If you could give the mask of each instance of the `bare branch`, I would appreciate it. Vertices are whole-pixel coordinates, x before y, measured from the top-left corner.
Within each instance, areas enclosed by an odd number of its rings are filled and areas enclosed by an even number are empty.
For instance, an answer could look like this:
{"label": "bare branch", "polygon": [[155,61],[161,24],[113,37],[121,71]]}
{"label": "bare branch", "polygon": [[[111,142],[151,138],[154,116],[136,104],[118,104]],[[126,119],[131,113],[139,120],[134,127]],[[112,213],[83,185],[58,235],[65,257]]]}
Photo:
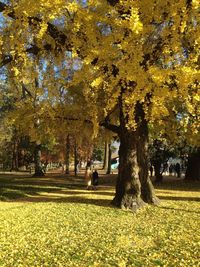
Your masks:
{"label": "bare branch", "polygon": [[104,120],[106,121],[100,123],[99,125],[104,127],[109,130],[115,133],[119,134],[120,130],[120,127],[116,125],[111,124],[108,120]]}
{"label": "bare branch", "polygon": [[10,55],[7,55],[3,56],[3,59],[0,63],[0,68],[1,68],[12,61],[13,59],[14,58]]}

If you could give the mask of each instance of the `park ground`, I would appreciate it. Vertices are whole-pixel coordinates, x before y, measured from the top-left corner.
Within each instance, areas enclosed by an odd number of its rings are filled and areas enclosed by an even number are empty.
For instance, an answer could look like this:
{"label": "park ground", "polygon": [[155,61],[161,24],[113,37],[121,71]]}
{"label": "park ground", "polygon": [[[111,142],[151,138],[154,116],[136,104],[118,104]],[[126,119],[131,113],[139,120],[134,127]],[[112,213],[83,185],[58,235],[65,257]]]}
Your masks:
{"label": "park ground", "polygon": [[155,186],[157,195],[161,201],[160,207],[148,205],[135,214],[112,207],[111,202],[114,195],[114,186],[116,175],[100,175],[100,184],[96,190],[86,190],[83,175],[76,177],[57,174],[48,174],[44,177],[34,178],[27,174],[17,173],[1,173],[0,178],[0,266],[10,267],[55,266],[77,266],[81,267],[88,266],[122,266],[143,266],[195,267],[199,267],[200,235],[199,221],[200,215],[200,196],[199,192],[200,182],[189,183],[174,177],[165,177],[163,183]]}

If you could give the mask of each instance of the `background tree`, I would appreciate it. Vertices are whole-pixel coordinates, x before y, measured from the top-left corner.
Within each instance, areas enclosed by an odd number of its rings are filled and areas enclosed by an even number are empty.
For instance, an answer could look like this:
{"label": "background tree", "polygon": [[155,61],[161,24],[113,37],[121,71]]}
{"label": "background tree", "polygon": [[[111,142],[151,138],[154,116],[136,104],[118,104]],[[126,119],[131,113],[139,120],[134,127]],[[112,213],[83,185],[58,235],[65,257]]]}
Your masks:
{"label": "background tree", "polygon": [[150,162],[153,167],[154,167],[155,181],[158,182],[162,182],[163,178],[163,173],[165,170],[164,166],[166,165],[169,159],[176,156],[175,149],[175,148],[165,141],[156,139],[157,140],[153,140],[152,145],[151,143],[149,147],[150,153]]}

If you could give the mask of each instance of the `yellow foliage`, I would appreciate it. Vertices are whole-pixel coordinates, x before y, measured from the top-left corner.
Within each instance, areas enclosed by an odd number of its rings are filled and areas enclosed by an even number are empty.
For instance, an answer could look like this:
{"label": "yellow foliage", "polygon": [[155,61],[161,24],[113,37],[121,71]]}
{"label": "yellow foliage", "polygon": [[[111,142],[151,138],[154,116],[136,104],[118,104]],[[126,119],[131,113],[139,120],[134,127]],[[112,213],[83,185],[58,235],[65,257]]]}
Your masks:
{"label": "yellow foliage", "polygon": [[[199,13],[199,0],[193,0],[191,6],[184,0],[167,2],[163,0],[150,1],[146,0],[139,1],[121,0],[115,5],[110,5],[107,1],[91,0],[87,2],[59,0],[52,1],[40,0],[22,0],[12,2],[12,6],[4,11],[6,22],[0,42],[0,46],[3,47],[2,56],[11,54],[14,59],[11,69],[15,76],[11,78],[17,83],[34,84],[35,78],[39,75],[44,87],[48,92],[48,97],[43,90],[37,90],[37,98],[46,99],[51,103],[58,98],[58,86],[63,86],[67,92],[71,86],[80,88],[82,100],[78,99],[79,107],[79,114],[81,109],[88,109],[87,116],[97,125],[109,111],[115,108],[122,93],[124,104],[123,111],[128,114],[127,127],[132,127],[135,123],[134,109],[137,102],[143,103],[146,115],[151,122],[171,116],[170,108],[174,107],[175,112],[195,116],[199,119],[198,109],[199,101],[199,42],[200,30],[198,26],[200,22]],[[14,11],[15,17],[10,20],[10,10]],[[190,119],[189,123],[195,125],[194,121]],[[70,72],[74,74],[68,79]],[[39,66],[38,72],[35,67]],[[31,52],[34,56],[30,56]]]}
{"label": "yellow foliage", "polygon": [[98,87],[102,82],[102,77],[99,77],[95,79],[91,84],[92,87]]}

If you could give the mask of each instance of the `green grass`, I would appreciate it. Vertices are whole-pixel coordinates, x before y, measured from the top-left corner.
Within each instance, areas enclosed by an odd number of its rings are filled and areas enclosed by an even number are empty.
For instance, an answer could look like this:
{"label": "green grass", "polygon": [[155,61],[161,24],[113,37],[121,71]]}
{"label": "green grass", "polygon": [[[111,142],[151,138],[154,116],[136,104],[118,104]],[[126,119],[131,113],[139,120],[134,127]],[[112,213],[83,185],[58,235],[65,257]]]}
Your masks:
{"label": "green grass", "polygon": [[160,207],[147,206],[135,214],[111,207],[110,202],[114,194],[113,185],[106,186],[106,178],[102,180],[104,185],[99,187],[97,191],[86,191],[82,180],[48,177],[39,179],[37,178],[13,176],[0,176],[0,195],[1,199],[0,206],[0,266],[12,267],[25,266],[29,267],[34,266],[81,266],[139,266],[143,267],[150,266],[188,267],[192,266],[199,267],[200,231],[199,225],[200,211],[200,204],[199,183],[189,184],[182,181],[167,181],[157,187],[157,194],[162,201]]}

